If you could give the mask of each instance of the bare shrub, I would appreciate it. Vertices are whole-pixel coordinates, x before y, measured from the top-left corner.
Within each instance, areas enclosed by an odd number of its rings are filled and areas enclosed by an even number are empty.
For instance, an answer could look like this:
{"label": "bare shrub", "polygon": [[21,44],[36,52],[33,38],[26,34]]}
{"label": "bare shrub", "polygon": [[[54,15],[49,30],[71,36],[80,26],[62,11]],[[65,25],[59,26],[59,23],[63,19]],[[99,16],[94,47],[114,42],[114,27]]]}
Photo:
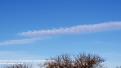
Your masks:
{"label": "bare shrub", "polygon": [[101,63],[105,61],[100,57],[96,55],[86,54],[80,54],[75,57],[72,57],[66,54],[65,55],[61,55],[50,59],[50,61],[48,61],[43,65],[47,68],[94,68],[96,67]]}
{"label": "bare shrub", "polygon": [[74,68],[92,68],[97,67],[100,63],[105,62],[103,61],[105,60],[100,57],[96,55],[86,54],[80,54],[76,56],[75,59],[74,64]]}
{"label": "bare shrub", "polygon": [[66,55],[62,55],[52,58],[51,59],[51,60],[45,63],[45,66],[48,68],[72,68],[72,60],[69,55],[65,54]]}

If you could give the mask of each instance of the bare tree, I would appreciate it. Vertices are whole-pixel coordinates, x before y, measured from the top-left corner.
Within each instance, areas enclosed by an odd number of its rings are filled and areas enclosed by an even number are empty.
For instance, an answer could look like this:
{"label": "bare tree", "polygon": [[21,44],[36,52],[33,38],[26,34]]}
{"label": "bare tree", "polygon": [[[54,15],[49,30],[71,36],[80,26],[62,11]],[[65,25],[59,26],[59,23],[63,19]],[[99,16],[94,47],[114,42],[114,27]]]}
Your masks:
{"label": "bare tree", "polygon": [[14,65],[9,65],[4,68],[32,68],[32,65],[28,64],[12,64]]}
{"label": "bare tree", "polygon": [[50,61],[45,63],[46,68],[72,68],[72,64],[73,62],[69,55],[65,54],[63,55],[61,55],[53,58],[52,57]]}
{"label": "bare tree", "polygon": [[93,68],[99,66],[100,63],[105,62],[103,61],[105,60],[100,57],[96,55],[86,54],[80,54],[75,57],[74,68]]}
{"label": "bare tree", "polygon": [[44,64],[46,68],[94,68],[100,65],[100,63],[105,62],[103,61],[105,60],[100,57],[96,55],[86,54],[80,54],[75,57],[72,57],[72,58],[68,55],[64,54],[66,55],[61,55],[50,59],[50,61],[48,61]]}

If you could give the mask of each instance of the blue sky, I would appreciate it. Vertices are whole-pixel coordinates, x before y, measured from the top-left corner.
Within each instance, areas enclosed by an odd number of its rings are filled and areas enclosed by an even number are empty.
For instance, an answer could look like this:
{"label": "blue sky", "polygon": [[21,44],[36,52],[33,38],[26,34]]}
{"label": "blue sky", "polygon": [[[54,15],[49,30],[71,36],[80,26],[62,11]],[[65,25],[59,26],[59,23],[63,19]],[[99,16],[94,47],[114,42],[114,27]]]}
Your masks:
{"label": "blue sky", "polygon": [[[121,49],[121,6],[121,1],[119,0],[0,0],[0,55],[1,53],[0,59],[22,59],[20,58],[29,59],[42,59],[57,55],[64,54],[62,53],[76,54],[82,52],[90,53],[94,54],[98,54],[103,57],[105,58],[108,63],[108,65],[112,65],[112,63],[115,67],[117,65],[121,65],[120,55]],[[84,30],[84,33],[83,31],[78,33],[73,30],[75,32],[71,32],[64,30],[67,29],[71,30],[71,27],[77,30],[76,26],[82,26],[80,27],[87,26],[81,29],[83,29],[87,28],[87,31]],[[97,26],[93,30],[93,25]],[[45,33],[44,33],[40,31],[45,31]],[[104,22],[103,26],[99,26],[103,24]],[[11,56],[7,57],[9,56],[7,55],[13,55]],[[62,32],[59,30],[62,29]]]}

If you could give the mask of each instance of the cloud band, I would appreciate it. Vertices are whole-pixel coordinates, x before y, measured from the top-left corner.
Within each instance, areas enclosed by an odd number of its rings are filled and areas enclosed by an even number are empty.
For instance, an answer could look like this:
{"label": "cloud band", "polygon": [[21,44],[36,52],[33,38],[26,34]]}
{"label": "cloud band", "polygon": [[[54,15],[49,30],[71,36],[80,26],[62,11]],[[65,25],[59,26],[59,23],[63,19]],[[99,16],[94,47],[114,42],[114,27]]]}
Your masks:
{"label": "cloud band", "polygon": [[56,35],[69,34],[78,33],[93,32],[97,32],[109,30],[117,29],[121,29],[121,22],[106,22],[104,23],[95,24],[85,25],[79,25],[65,28],[57,28],[45,30],[38,30],[30,31],[19,33],[19,35],[27,37],[36,37],[51,36]]}

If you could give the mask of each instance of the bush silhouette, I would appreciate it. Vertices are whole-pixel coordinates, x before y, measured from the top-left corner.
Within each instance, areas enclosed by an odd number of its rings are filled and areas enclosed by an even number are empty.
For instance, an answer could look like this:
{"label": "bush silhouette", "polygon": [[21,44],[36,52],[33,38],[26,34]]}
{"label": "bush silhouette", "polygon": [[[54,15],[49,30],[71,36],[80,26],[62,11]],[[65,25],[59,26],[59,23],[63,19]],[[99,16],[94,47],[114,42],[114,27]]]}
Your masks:
{"label": "bush silhouette", "polygon": [[46,67],[44,68],[92,68],[96,67],[102,63],[103,61],[104,63],[104,59],[96,55],[86,54],[80,54],[76,56],[72,57],[66,54],[58,56],[57,56],[53,58],[49,59],[49,61],[45,62],[44,66]]}

